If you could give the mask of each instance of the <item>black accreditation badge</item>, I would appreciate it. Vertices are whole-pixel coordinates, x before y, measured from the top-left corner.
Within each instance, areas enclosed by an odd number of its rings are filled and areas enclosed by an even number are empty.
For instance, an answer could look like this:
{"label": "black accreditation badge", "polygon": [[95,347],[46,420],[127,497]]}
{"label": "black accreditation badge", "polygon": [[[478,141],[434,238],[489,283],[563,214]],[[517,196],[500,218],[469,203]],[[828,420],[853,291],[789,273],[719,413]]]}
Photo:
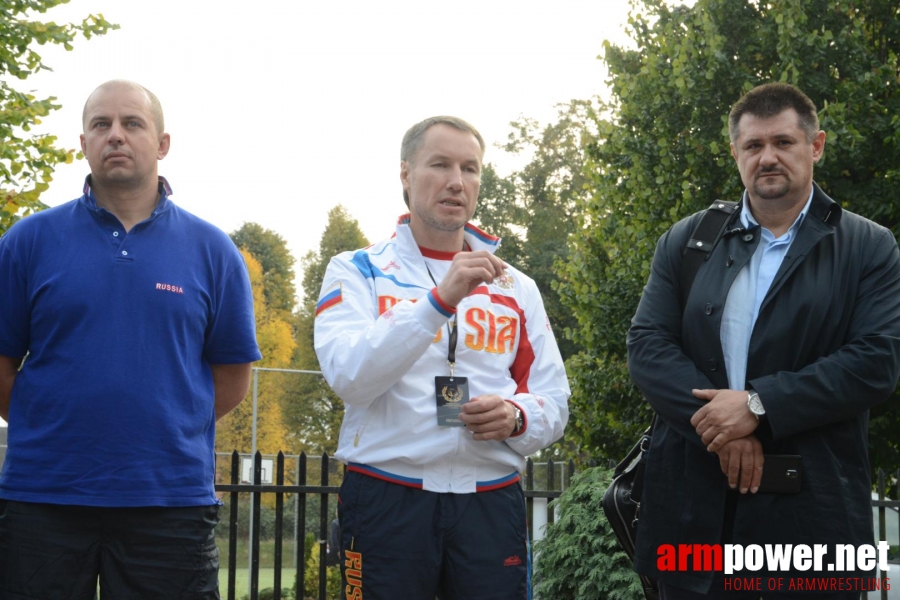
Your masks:
{"label": "black accreditation badge", "polygon": [[435,392],[437,408],[437,425],[445,427],[464,427],[465,425],[459,418],[461,406],[469,401],[468,381],[466,377],[435,376]]}

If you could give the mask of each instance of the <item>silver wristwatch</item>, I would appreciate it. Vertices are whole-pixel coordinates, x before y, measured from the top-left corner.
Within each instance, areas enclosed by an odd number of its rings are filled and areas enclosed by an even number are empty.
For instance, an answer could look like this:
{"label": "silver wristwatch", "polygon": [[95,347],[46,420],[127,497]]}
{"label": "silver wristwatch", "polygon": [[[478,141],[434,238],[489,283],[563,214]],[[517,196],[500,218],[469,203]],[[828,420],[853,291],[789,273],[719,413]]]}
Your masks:
{"label": "silver wristwatch", "polygon": [[765,415],[765,410],[757,392],[750,390],[748,393],[747,405],[750,412],[758,418],[761,416]]}
{"label": "silver wristwatch", "polygon": [[518,406],[514,405],[515,411],[515,426],[512,434],[517,434],[521,432],[524,426],[524,418],[521,410]]}

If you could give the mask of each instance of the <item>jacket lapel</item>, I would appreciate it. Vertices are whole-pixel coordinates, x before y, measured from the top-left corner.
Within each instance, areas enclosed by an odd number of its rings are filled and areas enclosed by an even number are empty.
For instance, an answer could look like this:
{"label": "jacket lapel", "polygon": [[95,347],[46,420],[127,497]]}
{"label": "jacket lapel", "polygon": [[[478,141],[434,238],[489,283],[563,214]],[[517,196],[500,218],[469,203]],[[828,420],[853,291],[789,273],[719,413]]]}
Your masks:
{"label": "jacket lapel", "polygon": [[840,221],[842,212],[841,207],[829,197],[813,182],[814,189],[812,202],[809,210],[801,225],[797,235],[781,265],[760,308],[760,314],[795,270],[803,261],[812,249],[825,237],[834,234],[836,227]]}

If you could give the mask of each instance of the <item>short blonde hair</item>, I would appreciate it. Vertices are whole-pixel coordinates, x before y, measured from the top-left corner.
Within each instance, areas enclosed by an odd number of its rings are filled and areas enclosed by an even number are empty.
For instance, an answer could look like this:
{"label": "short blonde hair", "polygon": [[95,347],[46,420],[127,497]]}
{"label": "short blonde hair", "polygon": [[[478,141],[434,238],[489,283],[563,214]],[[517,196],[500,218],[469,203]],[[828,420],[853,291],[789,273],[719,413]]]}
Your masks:
{"label": "short blonde hair", "polygon": [[[412,164],[422,144],[425,132],[432,126],[440,124],[447,125],[474,136],[479,143],[482,160],[486,146],[483,138],[476,128],[466,121],[460,118],[451,116],[435,116],[423,120],[409,128],[403,138],[401,146],[401,160]],[[404,189],[403,194],[405,203],[409,207],[409,199],[408,194]]]}

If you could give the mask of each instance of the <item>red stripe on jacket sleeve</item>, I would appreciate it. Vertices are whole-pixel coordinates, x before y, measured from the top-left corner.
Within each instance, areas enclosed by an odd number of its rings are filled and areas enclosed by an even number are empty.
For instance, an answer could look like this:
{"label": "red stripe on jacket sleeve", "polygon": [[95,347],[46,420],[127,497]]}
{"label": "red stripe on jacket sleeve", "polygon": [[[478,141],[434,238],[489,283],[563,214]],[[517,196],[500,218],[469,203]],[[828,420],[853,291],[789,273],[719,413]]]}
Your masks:
{"label": "red stripe on jacket sleeve", "polygon": [[525,314],[514,298],[490,293],[491,302],[504,305],[513,309],[519,314],[519,343],[516,356],[510,368],[511,376],[517,384],[516,393],[529,393],[528,382],[531,367],[535,360],[535,353],[527,332]]}

